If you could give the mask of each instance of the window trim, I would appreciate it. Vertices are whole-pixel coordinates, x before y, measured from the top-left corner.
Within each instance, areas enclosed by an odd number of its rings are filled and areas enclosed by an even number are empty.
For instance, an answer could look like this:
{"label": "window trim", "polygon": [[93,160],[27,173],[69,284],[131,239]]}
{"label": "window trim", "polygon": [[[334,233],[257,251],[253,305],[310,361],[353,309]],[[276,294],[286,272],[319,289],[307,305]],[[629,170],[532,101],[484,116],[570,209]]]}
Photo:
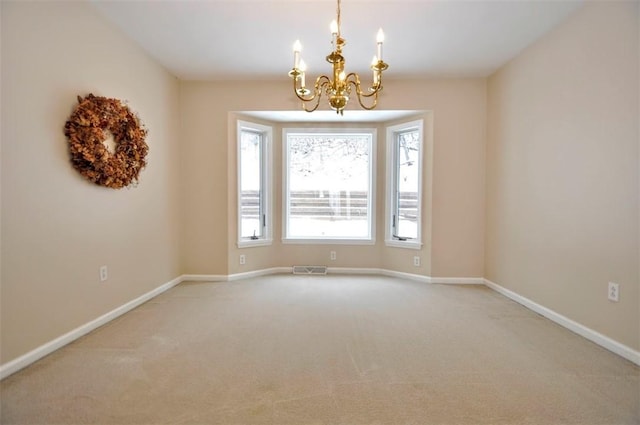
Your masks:
{"label": "window trim", "polygon": [[[272,165],[271,167],[272,155],[273,127],[243,120],[237,120],[236,148],[237,152],[236,164],[237,172],[236,199],[237,198],[237,215],[236,219],[237,233],[237,246],[241,248],[272,245],[273,239],[273,214]],[[242,229],[241,224],[241,198],[240,194],[242,169],[240,160],[241,158],[241,135],[244,130],[262,134],[262,143],[261,152],[262,160],[261,185],[263,220],[263,235],[257,239],[253,240],[248,237],[242,237],[241,233]]]}
{"label": "window trim", "polygon": [[[315,244],[320,245],[324,244],[347,245],[375,245],[376,241],[376,184],[377,150],[377,129],[372,127],[353,128],[327,127],[316,127],[312,128],[302,127],[288,127],[282,129],[282,173],[282,244]],[[346,134],[350,133],[371,135],[371,153],[369,167],[369,179],[370,195],[368,200],[369,228],[369,238],[332,238],[324,237],[312,238],[308,237],[302,238],[288,236],[289,198],[289,178],[288,167],[289,161],[288,134]]]}
{"label": "window trim", "polygon": [[[386,164],[386,191],[385,214],[385,246],[414,249],[421,249],[423,245],[422,238],[423,195],[424,157],[424,150],[425,146],[424,139],[424,119],[418,119],[386,127],[386,153],[387,157]],[[418,209],[417,214],[417,239],[403,240],[393,236],[393,217],[395,210],[397,191],[396,192],[398,171],[397,168],[397,134],[415,129],[417,129],[419,133],[418,177],[417,200]]]}

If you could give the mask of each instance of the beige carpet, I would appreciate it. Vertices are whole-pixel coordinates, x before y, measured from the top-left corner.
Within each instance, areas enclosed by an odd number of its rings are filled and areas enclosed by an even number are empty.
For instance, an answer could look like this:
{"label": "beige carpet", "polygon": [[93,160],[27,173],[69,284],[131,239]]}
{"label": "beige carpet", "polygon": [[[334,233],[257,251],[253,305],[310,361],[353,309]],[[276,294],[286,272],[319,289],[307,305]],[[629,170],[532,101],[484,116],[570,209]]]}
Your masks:
{"label": "beige carpet", "polygon": [[629,362],[564,329],[484,287],[433,285],[383,277],[287,276],[266,277],[229,283],[184,283],[0,383],[1,424],[398,424],[640,424],[640,369]]}

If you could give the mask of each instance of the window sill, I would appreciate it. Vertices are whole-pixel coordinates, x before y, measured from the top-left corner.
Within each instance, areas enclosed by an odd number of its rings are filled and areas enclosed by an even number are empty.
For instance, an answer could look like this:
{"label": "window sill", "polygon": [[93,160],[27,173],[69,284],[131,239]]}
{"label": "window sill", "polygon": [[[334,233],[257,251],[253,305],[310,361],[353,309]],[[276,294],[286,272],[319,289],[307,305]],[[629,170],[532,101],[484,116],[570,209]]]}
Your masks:
{"label": "window sill", "polygon": [[395,239],[391,239],[393,240],[385,240],[385,245],[387,246],[401,248],[418,250],[422,248],[423,244],[419,241],[410,240],[406,241],[402,241]]}
{"label": "window sill", "polygon": [[268,246],[272,244],[272,239],[259,239],[255,240],[242,240],[237,242],[238,249],[239,248],[246,248],[262,246]]}
{"label": "window sill", "polygon": [[301,244],[312,245],[316,244],[321,245],[374,245],[376,240],[370,239],[341,239],[299,238],[301,239],[293,238],[283,238],[282,241],[283,244]]}

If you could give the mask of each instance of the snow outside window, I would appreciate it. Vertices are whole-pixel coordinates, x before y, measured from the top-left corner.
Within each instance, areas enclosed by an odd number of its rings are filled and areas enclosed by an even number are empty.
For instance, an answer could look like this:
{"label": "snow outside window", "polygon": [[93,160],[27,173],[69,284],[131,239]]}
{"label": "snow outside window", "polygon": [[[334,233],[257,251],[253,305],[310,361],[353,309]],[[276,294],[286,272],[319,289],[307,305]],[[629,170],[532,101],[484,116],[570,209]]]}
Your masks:
{"label": "snow outside window", "polygon": [[306,131],[299,129],[284,129],[284,176],[285,180],[284,199],[284,242],[370,243],[374,243],[373,216],[374,195],[373,174],[375,163],[375,129],[343,130],[322,130]]}
{"label": "snow outside window", "polygon": [[238,246],[266,245],[271,243],[270,184],[269,165],[268,167],[270,141],[272,132],[271,128],[248,122],[238,121]]}

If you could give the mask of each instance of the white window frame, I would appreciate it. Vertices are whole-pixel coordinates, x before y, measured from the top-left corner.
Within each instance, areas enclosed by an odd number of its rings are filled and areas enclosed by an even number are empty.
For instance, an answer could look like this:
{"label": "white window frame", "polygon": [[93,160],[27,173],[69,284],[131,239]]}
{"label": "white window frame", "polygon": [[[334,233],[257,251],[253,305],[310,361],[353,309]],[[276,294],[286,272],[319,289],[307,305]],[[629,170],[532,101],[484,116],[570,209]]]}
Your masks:
{"label": "white window frame", "polygon": [[[422,199],[424,167],[424,120],[421,119],[386,127],[387,160],[386,173],[386,203],[385,244],[389,246],[414,249],[421,249],[422,245],[422,216],[423,210]],[[404,240],[394,236],[394,215],[398,213],[396,209],[397,203],[397,181],[398,171],[397,167],[398,163],[397,152],[397,134],[413,130],[419,130],[418,178],[417,209],[417,238]]]}
{"label": "white window frame", "polygon": [[[272,127],[242,120],[237,120],[237,187],[236,191],[237,195],[237,243],[238,247],[245,247],[264,246],[272,244],[272,218],[273,214],[272,201],[272,151],[273,131]],[[260,200],[261,204],[260,209],[263,213],[263,228],[262,235],[257,239],[252,239],[249,237],[242,237],[241,232],[241,193],[240,193],[242,173],[241,166],[241,135],[243,131],[248,131],[258,133],[262,135],[261,146],[261,195]]]}
{"label": "white window frame", "polygon": [[[329,127],[317,128],[292,128],[283,128],[283,166],[282,227],[282,243],[287,244],[317,244],[374,245],[376,241],[376,178],[375,180],[377,157],[377,130],[374,128],[333,128]],[[367,210],[370,218],[369,223],[369,236],[365,238],[339,238],[325,237],[311,238],[289,237],[288,232],[289,202],[289,174],[288,165],[289,163],[288,134],[348,134],[350,133],[357,134],[368,134],[371,138],[371,147],[369,169],[369,185],[370,191]]]}

